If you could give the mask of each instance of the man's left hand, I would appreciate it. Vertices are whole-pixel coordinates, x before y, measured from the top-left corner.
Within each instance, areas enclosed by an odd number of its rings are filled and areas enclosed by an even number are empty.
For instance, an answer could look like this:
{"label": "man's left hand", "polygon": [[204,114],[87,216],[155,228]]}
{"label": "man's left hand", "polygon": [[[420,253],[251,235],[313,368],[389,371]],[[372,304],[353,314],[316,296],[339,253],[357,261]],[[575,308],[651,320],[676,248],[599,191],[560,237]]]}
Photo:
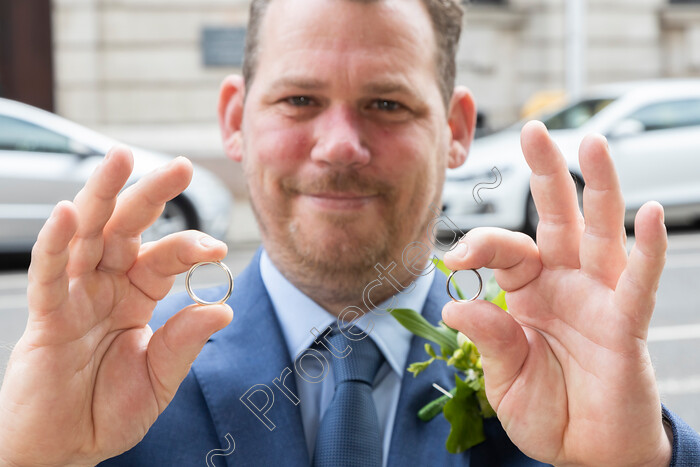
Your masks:
{"label": "man's left hand", "polygon": [[527,235],[496,228],[471,229],[460,242],[468,248],[457,247],[445,255],[445,264],[449,269],[494,268],[497,282],[506,292],[507,312],[486,300],[447,304],[442,312],[445,323],[472,338],[482,355],[487,396],[510,439],[528,456],[555,465],[669,465],[672,444],[663,427],[659,394],[646,343],[648,328],[664,263],[667,241],[662,205],[650,201],[640,208],[635,219],[635,245],[627,255],[624,222],[625,208],[619,181],[604,137],[588,136],[581,144],[579,159],[585,182],[583,197],[585,217],[580,213],[574,182],[564,159],[549,136],[543,124],[531,121],[523,128],[521,139],[524,155],[532,171],[531,191],[540,218],[536,243]]}

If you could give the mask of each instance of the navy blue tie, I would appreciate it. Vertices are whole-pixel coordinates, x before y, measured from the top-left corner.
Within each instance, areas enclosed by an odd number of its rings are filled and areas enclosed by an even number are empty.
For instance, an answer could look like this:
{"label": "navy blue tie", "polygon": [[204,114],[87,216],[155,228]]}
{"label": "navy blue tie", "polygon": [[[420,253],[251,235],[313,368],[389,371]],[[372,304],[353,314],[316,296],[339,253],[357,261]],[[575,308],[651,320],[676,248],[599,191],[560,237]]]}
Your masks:
{"label": "navy blue tie", "polygon": [[378,418],[372,395],[372,385],[378,371],[384,360],[383,355],[371,338],[367,337],[358,341],[350,341],[337,331],[328,338],[329,343],[337,349],[345,349],[348,345],[352,350],[345,358],[329,357],[333,368],[335,384],[335,393],[320,423],[316,441],[313,462],[314,467],[342,466],[347,467],[380,467],[382,463],[382,444]]}

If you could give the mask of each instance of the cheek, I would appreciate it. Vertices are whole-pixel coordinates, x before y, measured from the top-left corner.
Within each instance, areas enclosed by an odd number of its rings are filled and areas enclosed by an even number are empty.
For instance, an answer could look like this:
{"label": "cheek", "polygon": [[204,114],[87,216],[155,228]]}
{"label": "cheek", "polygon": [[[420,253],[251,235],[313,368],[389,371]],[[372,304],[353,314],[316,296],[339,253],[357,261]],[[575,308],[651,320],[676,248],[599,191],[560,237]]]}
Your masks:
{"label": "cheek", "polygon": [[284,165],[288,160],[294,162],[304,158],[308,151],[306,151],[308,144],[308,138],[304,129],[296,128],[273,128],[259,132],[256,143],[258,150],[259,156],[269,163],[277,162]]}
{"label": "cheek", "polygon": [[275,179],[286,176],[296,171],[302,161],[307,158],[310,150],[310,139],[307,131],[303,128],[285,128],[281,126],[271,126],[262,121],[262,125],[252,129],[249,134],[250,143],[244,156],[244,162],[250,165],[251,171],[265,178],[271,178]]}
{"label": "cheek", "polygon": [[374,161],[381,164],[384,177],[400,190],[407,191],[414,190],[416,186],[434,181],[438,172],[443,164],[440,158],[441,151],[437,148],[435,138],[431,133],[420,128],[399,134],[389,131],[382,131],[375,140],[379,142],[377,149],[383,156]]}

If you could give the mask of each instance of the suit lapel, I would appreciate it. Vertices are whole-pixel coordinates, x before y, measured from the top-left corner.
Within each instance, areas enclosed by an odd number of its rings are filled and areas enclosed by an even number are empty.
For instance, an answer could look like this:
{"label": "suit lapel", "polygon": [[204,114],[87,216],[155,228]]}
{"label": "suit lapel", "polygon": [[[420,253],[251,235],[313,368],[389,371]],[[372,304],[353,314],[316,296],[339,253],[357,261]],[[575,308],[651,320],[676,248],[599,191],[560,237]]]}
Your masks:
{"label": "suit lapel", "polygon": [[[445,448],[445,442],[449,433],[450,426],[441,413],[429,422],[422,422],[417,416],[417,412],[426,404],[441,394],[431,386],[434,382],[447,389],[455,386],[453,367],[448,367],[441,362],[429,366],[426,370],[416,377],[406,371],[402,376],[402,384],[393,429],[388,460],[388,466],[421,465],[439,465],[443,466],[456,465],[469,465],[470,451],[457,455],[449,454]],[[441,318],[442,307],[448,301],[441,275],[437,271],[421,314],[432,324],[436,324]],[[429,341],[413,335],[406,365],[416,361],[422,361],[428,358],[424,350],[424,344]]]}
{"label": "suit lapel", "polygon": [[[192,368],[201,387],[220,441],[223,447],[227,446],[226,435],[230,434],[234,438],[236,445],[232,455],[224,457],[229,466],[254,465],[308,465],[309,463],[300,410],[274,386],[273,380],[279,377],[284,367],[293,368],[278,321],[260,274],[259,265],[260,249],[246,270],[236,279],[234,293],[228,302],[234,311],[234,318],[231,324],[214,335],[205,346]],[[267,402],[272,405],[266,415],[275,426],[271,431],[239,399],[256,384],[263,384],[269,387],[272,398]],[[261,391],[251,395],[251,401],[259,407],[264,407],[266,395]],[[286,380],[287,386],[297,395],[294,378],[291,374]]]}

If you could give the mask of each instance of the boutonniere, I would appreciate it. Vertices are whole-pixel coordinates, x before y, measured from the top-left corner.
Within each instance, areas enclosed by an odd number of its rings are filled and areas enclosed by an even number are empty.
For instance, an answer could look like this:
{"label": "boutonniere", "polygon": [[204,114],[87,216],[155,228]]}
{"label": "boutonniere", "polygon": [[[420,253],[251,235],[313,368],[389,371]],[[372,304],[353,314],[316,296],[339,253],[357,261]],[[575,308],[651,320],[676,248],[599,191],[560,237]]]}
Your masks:
{"label": "boutonniere", "polygon": [[[398,322],[414,334],[424,338],[437,346],[438,352],[431,343],[424,344],[429,360],[411,363],[408,369],[415,377],[436,361],[442,361],[448,366],[452,366],[458,371],[455,375],[455,386],[448,391],[438,386],[435,387],[446,393],[438,397],[419,410],[418,417],[427,422],[442,412],[451,427],[446,443],[447,451],[454,454],[462,452],[484,441],[483,419],[497,416],[486,397],[483,372],[480,355],[475,345],[463,334],[449,327],[441,320],[436,327],[431,324],[417,311],[410,309],[392,309],[391,313]],[[507,310],[505,294],[493,277],[485,285],[485,299]],[[451,272],[440,260],[434,259],[435,266],[448,277]],[[454,287],[460,299],[466,298],[453,281]]]}

